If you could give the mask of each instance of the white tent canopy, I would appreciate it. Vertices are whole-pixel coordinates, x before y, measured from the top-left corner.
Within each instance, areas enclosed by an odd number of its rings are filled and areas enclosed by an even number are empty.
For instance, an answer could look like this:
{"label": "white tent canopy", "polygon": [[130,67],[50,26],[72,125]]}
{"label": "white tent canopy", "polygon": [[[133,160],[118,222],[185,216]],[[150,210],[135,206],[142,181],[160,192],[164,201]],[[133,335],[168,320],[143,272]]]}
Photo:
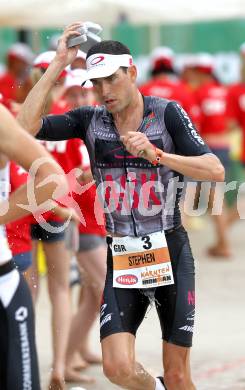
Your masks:
{"label": "white tent canopy", "polygon": [[109,26],[117,23],[119,16],[122,14],[126,15],[130,23],[136,24],[145,23],[153,24],[177,22],[185,22],[205,20],[231,19],[245,17],[245,0],[172,0],[170,1],[162,0],[59,0],[0,0],[0,27],[5,26],[23,28],[62,27],[74,21],[81,20],[90,20],[99,23],[104,26]]}

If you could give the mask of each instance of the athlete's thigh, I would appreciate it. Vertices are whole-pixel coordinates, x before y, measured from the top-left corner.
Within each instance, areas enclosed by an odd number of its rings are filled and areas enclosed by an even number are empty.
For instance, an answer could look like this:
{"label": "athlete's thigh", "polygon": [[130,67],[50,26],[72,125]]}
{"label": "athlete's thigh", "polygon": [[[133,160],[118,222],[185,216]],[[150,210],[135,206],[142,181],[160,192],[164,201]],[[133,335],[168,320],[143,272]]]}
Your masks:
{"label": "athlete's thigh", "polygon": [[195,283],[194,260],[191,251],[187,234],[183,228],[171,234],[171,238],[167,237],[168,244],[173,271],[174,279],[174,284],[172,285],[160,287],[156,289],[156,306],[161,325],[164,340],[179,346],[186,347],[191,347],[192,341],[194,323],[195,305]]}
{"label": "athlete's thigh", "polygon": [[111,251],[108,251],[107,268],[107,272],[104,291],[103,294],[101,308],[100,324],[101,338],[102,339],[112,334],[124,332],[133,334],[135,336],[138,328],[144,317],[150,300],[138,289],[122,288],[113,288],[113,277]]}

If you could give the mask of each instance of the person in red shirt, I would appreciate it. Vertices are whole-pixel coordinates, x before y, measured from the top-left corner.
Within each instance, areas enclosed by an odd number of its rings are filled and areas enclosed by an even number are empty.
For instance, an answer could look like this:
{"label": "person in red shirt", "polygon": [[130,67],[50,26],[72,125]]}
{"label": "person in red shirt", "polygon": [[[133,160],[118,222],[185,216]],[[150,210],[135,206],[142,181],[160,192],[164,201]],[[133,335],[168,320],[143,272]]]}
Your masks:
{"label": "person in red shirt", "polygon": [[[18,268],[21,272],[25,272],[25,275],[30,277],[27,269],[31,266],[32,262],[32,242],[30,232],[30,225],[36,223],[35,218],[31,215],[24,218],[17,220],[6,225],[7,235],[9,246],[13,254],[13,259]],[[10,167],[10,175],[11,193],[21,186],[22,184],[26,184],[28,177],[28,173],[21,167],[17,165],[13,162],[11,162]],[[48,221],[53,220],[57,217],[59,221],[61,221],[68,218],[71,210],[57,205],[55,209],[50,212],[43,214],[44,218],[48,220]],[[75,214],[72,217],[74,220],[76,216]],[[57,270],[59,273],[59,269],[57,266]],[[37,281],[36,277],[35,284]],[[64,262],[64,256],[63,259]]]}
{"label": "person in red shirt", "polygon": [[[212,151],[221,161],[227,173],[230,167],[230,144],[227,132],[227,118],[226,114],[227,104],[227,88],[219,83],[213,73],[214,71],[214,64],[212,56],[208,54],[201,54],[197,61],[195,69],[199,82],[199,86],[195,92],[196,100],[200,108],[200,131],[201,135]],[[213,215],[213,220],[215,225],[217,241],[213,246],[208,249],[209,256],[230,257],[231,255],[230,243],[228,237],[227,212],[226,206],[224,203],[222,214],[220,215]],[[210,196],[210,203],[212,206],[214,196],[216,190],[216,196],[218,190],[212,185]],[[223,203],[223,197],[219,200]]]}
{"label": "person in red shirt", "polygon": [[[241,150],[240,159],[241,163],[245,168],[245,42],[240,47],[240,54],[241,66],[240,81],[235,84],[231,85],[228,90],[227,105],[227,124],[228,130],[240,129],[242,137]],[[230,209],[228,222],[231,224],[239,219],[239,214],[237,209],[237,205],[236,205]],[[239,181],[244,181],[244,178],[239,179]]]}
{"label": "person in red shirt", "polygon": [[[51,377],[49,386],[49,390],[65,390],[65,358],[70,326],[71,313],[69,280],[70,254],[65,245],[65,236],[64,221],[63,217],[56,213],[50,212],[43,215],[46,222],[54,228],[53,230],[60,229],[59,233],[55,231],[51,232],[42,227],[34,218],[31,225],[31,233],[33,249],[33,265],[28,270],[27,275],[34,300],[37,298],[39,276],[37,270],[37,254],[39,241],[41,241],[44,250],[47,266],[47,273],[48,289],[52,311],[53,360]],[[78,151],[76,154],[77,145],[77,140],[54,142],[49,142],[43,143],[46,148],[67,174],[73,168],[73,164],[71,164],[69,155],[73,155],[73,159],[77,159],[77,165],[80,165],[80,157]],[[35,84],[45,71],[55,54],[55,52],[50,51],[38,55],[34,62],[34,67],[32,71],[33,84]],[[55,85],[53,90],[47,102],[47,109],[49,113],[54,99],[54,94],[57,98],[57,87],[60,93],[66,71],[60,75],[60,81],[59,86]]]}
{"label": "person in red shirt", "polygon": [[95,99],[94,94],[92,89],[92,85],[90,82],[86,82],[82,89],[81,86],[81,76],[83,78],[84,70],[80,68],[76,68],[76,69],[68,71],[68,73],[65,79],[63,91],[63,95],[58,101],[53,104],[51,108],[52,114],[61,114],[65,112],[64,110],[71,110],[75,107],[87,105],[94,105]]}
{"label": "person in red shirt", "polygon": [[227,117],[228,122],[228,126],[230,129],[239,128],[241,129],[242,135],[241,161],[244,166],[245,164],[245,43],[240,46],[241,68],[241,73],[240,82],[237,83],[230,86],[228,92]]}
{"label": "person in red shirt", "polygon": [[[7,236],[8,240],[9,246],[13,255],[13,259],[18,268],[20,272],[24,272],[31,266],[32,262],[32,244],[30,232],[30,225],[35,222],[34,216],[30,215],[12,222],[6,225]],[[10,163],[10,183],[11,193],[16,190],[22,185],[27,183],[28,178],[28,174],[22,167],[18,165],[12,160]],[[57,204],[57,206],[50,212],[45,213],[46,216],[50,214],[59,216],[59,218],[66,219],[70,216],[70,210],[65,209],[61,207]]]}
{"label": "person in red shirt", "polygon": [[[40,79],[55,56],[55,51],[50,50],[45,52],[40,53],[35,59],[33,63],[33,67],[31,72],[31,76],[32,84],[35,85]],[[44,113],[46,114],[50,114],[51,108],[55,102],[59,100],[63,92],[63,86],[67,72],[65,68],[60,74],[55,84],[54,84],[51,92],[46,99]]]}
{"label": "person in red shirt", "polygon": [[[14,261],[18,268],[21,272],[25,272],[32,263],[32,246],[30,234],[30,223],[31,219],[29,215],[26,217],[10,223],[6,225],[7,235],[9,246],[12,252]],[[18,188],[27,181],[28,173],[24,169],[13,162],[10,162],[10,178],[11,192],[15,191]]]}
{"label": "person in red shirt", "polygon": [[29,46],[23,43],[16,43],[11,46],[7,53],[7,70],[0,78],[0,92],[7,101],[21,103],[24,101],[32,86],[31,81],[29,76],[30,70],[30,66],[32,63],[33,58],[33,54]]}
{"label": "person in red shirt", "polygon": [[189,91],[193,93],[198,87],[199,85],[199,80],[198,73],[196,69],[198,54],[191,54],[184,56],[179,64],[179,70],[180,80],[185,86]]}
{"label": "person in red shirt", "polygon": [[142,85],[139,89],[142,94],[148,96],[156,96],[170,100],[174,100],[181,104],[186,111],[192,119],[196,126],[198,127],[199,115],[199,109],[191,92],[178,78],[175,72],[174,67],[174,53],[170,48],[166,47],[161,47],[154,50],[151,57],[151,75],[152,77],[149,81]]}
{"label": "person in red shirt", "polygon": [[[74,167],[81,166],[83,173],[79,183],[90,186],[86,191],[81,194],[73,193],[73,198],[78,205],[85,221],[79,224],[79,246],[77,256],[77,260],[79,265],[85,272],[82,289],[82,298],[77,312],[72,321],[67,352],[66,381],[78,382],[88,379],[77,372],[74,367],[86,364],[101,362],[101,358],[90,351],[89,343],[89,333],[91,328],[99,313],[102,293],[105,279],[106,267],[106,251],[105,238],[106,234],[103,217],[100,225],[97,221],[95,211],[96,189],[95,184],[87,185],[93,179],[91,175],[89,156],[85,145],[80,141],[79,149],[73,147],[71,149],[70,159]],[[83,105],[92,105],[94,101],[94,97],[91,83],[87,83],[82,89],[81,82],[84,70],[80,69],[76,69],[69,72],[64,85],[65,90],[62,99],[53,107],[52,112],[61,113],[74,109]],[[80,161],[73,159],[78,149],[79,151]],[[99,206],[96,209],[96,214],[100,213]],[[77,353],[79,352],[83,362]],[[69,139],[68,143],[74,141]]]}

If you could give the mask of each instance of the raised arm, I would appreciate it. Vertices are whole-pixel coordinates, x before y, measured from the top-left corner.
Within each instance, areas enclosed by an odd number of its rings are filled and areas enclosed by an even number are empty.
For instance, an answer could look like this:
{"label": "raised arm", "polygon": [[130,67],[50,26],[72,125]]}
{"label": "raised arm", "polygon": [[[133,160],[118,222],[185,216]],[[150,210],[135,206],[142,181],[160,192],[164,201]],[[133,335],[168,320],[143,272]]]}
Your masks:
{"label": "raised arm", "polygon": [[42,118],[47,97],[53,86],[57,80],[60,74],[65,68],[69,64],[75,59],[78,50],[78,46],[67,49],[67,42],[70,36],[81,35],[76,30],[81,24],[81,22],[70,24],[65,30],[59,41],[55,58],[54,59],[42,77],[32,89],[28,95],[18,114],[17,119],[23,128],[33,135],[37,134],[42,125]]}
{"label": "raised arm", "polygon": [[[14,160],[26,170],[29,171],[34,161],[41,163],[33,179],[34,181],[34,190],[32,195],[35,196],[36,203],[39,205],[45,201],[52,198],[53,193],[59,189],[59,197],[63,196],[68,191],[68,187],[62,170],[45,149],[24,130],[4,107],[0,104],[0,154],[6,155],[10,160]],[[0,202],[0,224],[5,224],[13,220],[18,219],[30,213],[25,209],[19,207],[18,204],[29,205],[29,200],[27,194],[27,187],[24,185],[10,195],[9,202]],[[48,178],[49,175],[54,175],[56,179],[44,184],[38,186],[43,180]],[[9,204],[8,210],[4,211],[7,204]]]}

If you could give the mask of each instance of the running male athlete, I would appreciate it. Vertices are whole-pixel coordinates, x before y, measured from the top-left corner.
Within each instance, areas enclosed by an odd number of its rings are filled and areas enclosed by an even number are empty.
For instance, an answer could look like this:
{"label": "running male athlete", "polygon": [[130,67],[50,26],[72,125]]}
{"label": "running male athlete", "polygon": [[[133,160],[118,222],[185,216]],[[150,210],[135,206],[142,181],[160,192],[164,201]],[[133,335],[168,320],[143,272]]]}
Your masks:
{"label": "running male athlete", "polygon": [[[87,79],[91,79],[98,99],[102,105],[98,107],[82,107],[62,115],[42,117],[46,96],[62,70],[75,58],[78,48],[67,49],[67,41],[71,35],[78,35],[76,28],[82,23],[74,23],[66,28],[59,42],[56,56],[42,78],[30,92],[18,117],[23,126],[42,140],[61,140],[80,137],[86,144],[91,160],[91,168],[98,188],[104,196],[108,245],[107,274],[101,309],[101,333],[104,374],[114,383],[125,389],[138,390],[157,390],[166,388],[170,390],[195,390],[191,379],[189,358],[192,341],[195,297],[194,292],[194,263],[187,235],[182,225],[178,205],[183,175],[199,180],[222,181],[224,177],[224,169],[217,157],[212,154],[197,132],[185,111],[177,104],[161,98],[143,97],[139,92],[136,85],[137,70],[127,47],[116,41],[103,41],[93,46],[87,54]],[[150,301],[155,301],[163,336],[163,358],[164,378],[153,378],[135,359],[135,334],[144,317]]]}
{"label": "running male athlete", "polygon": [[[28,205],[27,190],[25,185],[12,193],[8,201],[9,183],[9,166],[8,159],[14,160],[21,165],[24,169],[28,170],[36,159],[43,158],[47,159],[39,168],[35,180],[34,193],[38,205],[51,197],[58,184],[64,186],[65,182],[62,171],[45,150],[24,131],[4,106],[0,105],[0,182],[1,186],[0,191],[0,363],[0,389],[7,390],[20,389],[40,390],[37,358],[35,342],[34,319],[31,296],[23,276],[18,272],[12,259],[12,255],[8,245],[4,224],[23,216],[29,212],[19,207],[18,204]],[[50,182],[37,188],[37,185],[51,174],[59,174],[58,182]]]}

